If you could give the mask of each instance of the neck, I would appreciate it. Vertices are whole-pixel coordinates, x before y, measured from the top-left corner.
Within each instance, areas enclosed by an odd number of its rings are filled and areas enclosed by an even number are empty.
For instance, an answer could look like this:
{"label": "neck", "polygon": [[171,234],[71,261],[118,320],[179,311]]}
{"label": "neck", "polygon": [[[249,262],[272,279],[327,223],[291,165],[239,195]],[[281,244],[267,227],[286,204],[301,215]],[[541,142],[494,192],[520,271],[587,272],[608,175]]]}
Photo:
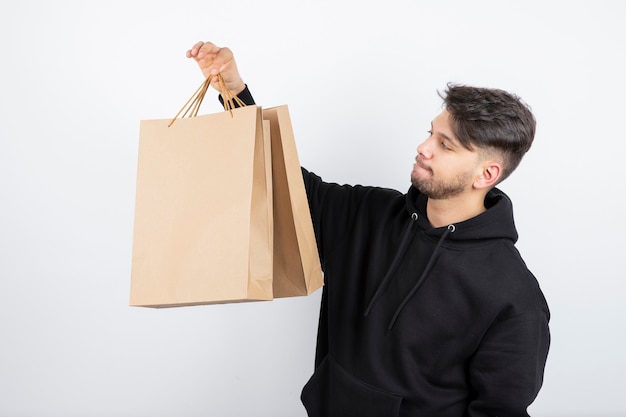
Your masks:
{"label": "neck", "polygon": [[433,227],[437,228],[464,221],[473,218],[487,210],[484,205],[485,193],[478,193],[474,195],[462,195],[446,199],[442,199],[438,200],[429,198],[427,202],[427,214],[429,221]]}

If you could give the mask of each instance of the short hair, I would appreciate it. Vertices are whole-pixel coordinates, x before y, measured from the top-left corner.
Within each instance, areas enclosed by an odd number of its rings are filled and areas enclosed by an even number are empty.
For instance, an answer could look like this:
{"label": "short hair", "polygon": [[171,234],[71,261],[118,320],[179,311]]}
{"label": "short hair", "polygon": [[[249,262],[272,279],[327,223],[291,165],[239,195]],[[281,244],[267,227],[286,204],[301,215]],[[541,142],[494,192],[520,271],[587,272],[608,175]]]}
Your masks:
{"label": "short hair", "polygon": [[454,133],[463,146],[470,150],[476,147],[480,150],[495,151],[502,157],[503,171],[498,183],[507,178],[517,167],[525,154],[530,148],[534,138],[536,127],[536,121],[529,106],[514,94],[498,89],[474,87],[449,83],[446,90],[438,95],[444,100],[443,106],[451,114],[451,127]]}

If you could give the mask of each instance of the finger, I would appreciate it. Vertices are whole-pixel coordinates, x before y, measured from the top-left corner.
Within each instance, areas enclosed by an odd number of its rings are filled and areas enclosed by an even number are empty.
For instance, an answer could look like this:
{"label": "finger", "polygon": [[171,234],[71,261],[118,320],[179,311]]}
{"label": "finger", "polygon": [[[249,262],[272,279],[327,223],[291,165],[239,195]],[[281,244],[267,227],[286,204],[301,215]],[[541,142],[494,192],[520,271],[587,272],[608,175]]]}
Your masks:
{"label": "finger", "polygon": [[186,52],[186,56],[189,58],[193,57],[197,57],[197,55],[200,50],[204,44],[206,42],[200,41],[198,42],[192,46],[193,47]]}
{"label": "finger", "polygon": [[199,47],[197,58],[201,58],[204,56],[218,54],[222,48],[221,48],[214,44],[210,42],[204,42],[200,48]]}

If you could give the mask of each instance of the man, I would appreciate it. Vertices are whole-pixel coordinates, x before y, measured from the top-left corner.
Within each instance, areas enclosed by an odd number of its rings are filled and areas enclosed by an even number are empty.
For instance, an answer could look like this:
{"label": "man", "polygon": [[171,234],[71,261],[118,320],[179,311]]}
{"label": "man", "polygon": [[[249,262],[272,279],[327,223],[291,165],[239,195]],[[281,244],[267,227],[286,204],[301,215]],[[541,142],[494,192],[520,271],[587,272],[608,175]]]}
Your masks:
{"label": "man", "polygon": [[[328,183],[303,168],[303,174],[325,278],[316,351],[315,372],[302,391],[302,401],[310,416],[435,416],[439,417],[528,416],[527,409],[540,390],[549,346],[549,310],[539,285],[514,246],[517,238],[510,199],[495,186],[511,174],[531,145],[535,134],[535,118],[518,97],[500,90],[450,85],[443,95],[444,109],[432,122],[428,138],[418,146],[409,190],[405,195],[395,190]],[[255,102],[240,76],[231,50],[200,41],[186,53],[219,90],[216,74],[220,73],[229,89],[248,104]]]}

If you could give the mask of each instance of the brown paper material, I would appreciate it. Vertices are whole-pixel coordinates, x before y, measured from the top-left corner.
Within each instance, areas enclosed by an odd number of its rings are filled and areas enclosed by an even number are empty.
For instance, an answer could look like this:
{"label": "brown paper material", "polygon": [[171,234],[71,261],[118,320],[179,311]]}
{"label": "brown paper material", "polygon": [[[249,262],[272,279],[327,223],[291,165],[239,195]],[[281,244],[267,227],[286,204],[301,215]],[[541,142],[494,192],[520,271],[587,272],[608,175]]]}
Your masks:
{"label": "brown paper material", "polygon": [[273,228],[271,182],[269,142],[265,141],[260,107],[251,106],[233,110],[233,116],[226,112],[177,120],[170,128],[167,120],[149,120],[140,122],[140,131],[130,304],[136,306],[162,307],[253,300],[269,300],[273,298],[272,281]]}
{"label": "brown paper material", "polygon": [[282,297],[309,295],[323,285],[321,267],[289,114],[286,105],[266,110],[256,106],[247,106],[227,112],[179,119],[173,124],[168,120],[147,120],[140,123],[140,132],[130,306],[167,307],[264,300]]}

